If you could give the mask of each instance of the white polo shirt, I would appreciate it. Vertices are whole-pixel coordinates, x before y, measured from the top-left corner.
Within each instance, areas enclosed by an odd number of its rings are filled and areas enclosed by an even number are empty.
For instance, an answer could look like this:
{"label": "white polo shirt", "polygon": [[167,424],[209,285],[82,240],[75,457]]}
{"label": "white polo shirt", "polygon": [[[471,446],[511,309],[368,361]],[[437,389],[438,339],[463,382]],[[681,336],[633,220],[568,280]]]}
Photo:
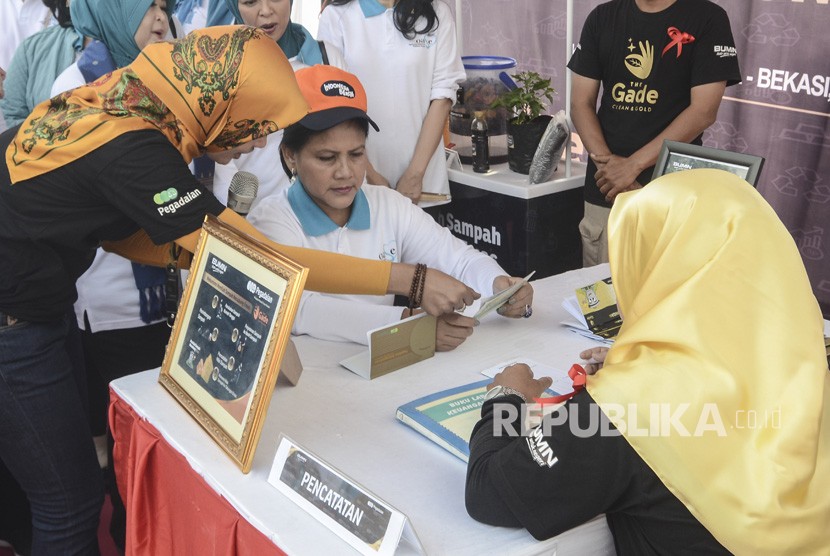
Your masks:
{"label": "white polo shirt", "polygon": [[[338,226],[310,199],[298,179],[285,193],[262,200],[248,215],[248,221],[278,243],[333,252],[375,260],[380,259],[414,264],[422,263],[452,276],[473,288],[484,296],[492,295],[494,278],[507,274],[492,258],[457,238],[404,196],[387,187],[364,184],[355,199],[349,221],[342,227]],[[394,296],[331,295],[304,291],[293,329],[294,334],[306,334],[323,339],[367,343],[366,332],[401,319],[402,308],[393,306]]]}
{"label": "white polo shirt", "polygon": [[[455,26],[449,7],[442,0],[432,0],[438,19],[437,27],[427,34],[418,34],[409,40],[395,27],[393,9],[387,9],[375,0],[357,0],[345,5],[329,5],[323,11],[319,20],[318,37],[338,47],[344,56],[348,69],[360,79],[367,93],[369,116],[380,126],[380,132],[370,134],[367,143],[367,154],[374,168],[395,186],[409,164],[431,99],[454,99],[457,84],[466,77],[456,43]],[[442,141],[432,157],[423,180],[423,191],[449,194],[449,187]],[[425,26],[422,19],[416,25],[416,29]]]}

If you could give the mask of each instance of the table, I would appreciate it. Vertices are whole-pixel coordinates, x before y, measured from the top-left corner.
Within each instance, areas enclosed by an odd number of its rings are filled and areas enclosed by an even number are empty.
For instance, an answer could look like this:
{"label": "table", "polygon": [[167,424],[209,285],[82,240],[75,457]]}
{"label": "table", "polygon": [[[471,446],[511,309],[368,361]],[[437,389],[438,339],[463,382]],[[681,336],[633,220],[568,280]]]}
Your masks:
{"label": "table", "polygon": [[571,177],[565,177],[564,162],[560,164],[552,180],[538,184],[527,184],[528,176],[510,171],[506,163],[491,166],[491,170],[483,174],[474,173],[469,165],[448,170],[452,200],[449,204],[432,207],[427,211],[441,224],[449,228],[455,235],[494,257],[511,276],[524,276],[535,269],[537,279],[582,267],[581,238],[578,227],[584,211],[582,186],[584,182],[585,164],[573,161]]}
{"label": "table", "polygon": [[537,543],[525,530],[493,527],[472,521],[464,507],[465,464],[394,418],[396,407],[426,394],[483,379],[480,371],[519,355],[566,370],[592,342],[558,325],[567,316],[560,302],[576,288],[610,275],[607,264],[535,281],[534,314],[530,319],[505,319],[490,313],[462,347],[368,382],[335,363],[362,350],[362,346],[299,337],[295,339],[305,370],[297,387],[277,384],[251,472],[246,476],[157,382],[158,370],[147,371],[112,382],[111,424],[116,442],[115,462],[128,510],[128,554],[313,554],[351,554],[352,549],[266,482],[281,432],[407,515],[428,555],[503,554],[614,555],[613,541],[603,516],[547,541]]}

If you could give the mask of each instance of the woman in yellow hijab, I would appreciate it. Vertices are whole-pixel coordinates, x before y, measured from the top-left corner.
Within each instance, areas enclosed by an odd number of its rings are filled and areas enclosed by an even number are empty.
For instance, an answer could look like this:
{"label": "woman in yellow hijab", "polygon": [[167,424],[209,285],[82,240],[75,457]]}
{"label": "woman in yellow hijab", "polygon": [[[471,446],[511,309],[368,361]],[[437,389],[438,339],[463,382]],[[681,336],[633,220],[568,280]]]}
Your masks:
{"label": "woman in yellow hijab", "polygon": [[[0,147],[6,158],[0,174],[0,362],[0,457],[26,492],[31,503],[34,533],[33,554],[94,553],[102,493],[101,476],[68,353],[68,319],[75,297],[74,282],[91,263],[97,246],[102,243],[142,263],[166,264],[173,243],[192,253],[204,218],[208,213],[263,241],[269,241],[240,216],[224,207],[191,174],[186,163],[205,152],[220,163],[265,144],[265,136],[302,118],[309,110],[299,91],[291,67],[275,42],[260,31],[248,27],[230,26],[200,30],[179,41],[150,44],[131,65],[40,104],[21,125],[0,135]],[[396,265],[277,245],[278,249],[311,269],[306,287],[320,291],[374,294],[407,293],[416,271],[413,265]],[[477,294],[459,282],[430,268],[423,287],[423,306],[436,315],[473,302]]]}
{"label": "woman in yellow hijab", "polygon": [[[486,404],[472,442],[466,501],[472,516],[489,523],[527,527],[536,537],[546,538],[605,512],[619,553],[641,554],[724,553],[755,555],[830,555],[830,381],[824,349],[821,314],[793,239],[766,201],[742,179],[719,170],[695,170],[666,175],[640,191],[620,195],[612,209],[609,227],[611,272],[624,324],[601,369],[567,405],[568,419],[578,418],[585,431],[590,406],[599,407],[622,437],[599,433],[583,438],[564,425],[520,441],[492,437],[493,404]],[[533,379],[526,366],[516,365],[497,376],[494,384],[512,388],[529,399],[540,394],[549,381]],[[549,467],[532,458],[547,446],[556,462]],[[519,404],[519,396],[498,396],[498,401]]]}

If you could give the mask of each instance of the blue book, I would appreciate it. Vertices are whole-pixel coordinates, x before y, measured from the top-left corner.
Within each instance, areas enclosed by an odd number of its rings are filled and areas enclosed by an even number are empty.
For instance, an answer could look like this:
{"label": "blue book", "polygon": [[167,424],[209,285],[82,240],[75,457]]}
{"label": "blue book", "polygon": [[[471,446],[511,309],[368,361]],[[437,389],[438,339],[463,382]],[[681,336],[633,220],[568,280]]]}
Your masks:
{"label": "blue book", "polygon": [[469,441],[474,427],[480,418],[480,409],[483,404],[487,385],[493,381],[488,378],[483,380],[434,393],[415,400],[399,407],[396,413],[397,419],[414,429],[465,462],[469,459]]}

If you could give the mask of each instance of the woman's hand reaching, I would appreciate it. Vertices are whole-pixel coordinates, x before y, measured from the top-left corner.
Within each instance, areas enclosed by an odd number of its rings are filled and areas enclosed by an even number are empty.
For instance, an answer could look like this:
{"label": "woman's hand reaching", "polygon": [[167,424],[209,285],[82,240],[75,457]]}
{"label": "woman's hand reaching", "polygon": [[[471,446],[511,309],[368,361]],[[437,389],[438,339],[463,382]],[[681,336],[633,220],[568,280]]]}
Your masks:
{"label": "woman's hand reaching", "polygon": [[434,268],[427,268],[421,307],[428,313],[434,316],[461,311],[480,297],[479,293],[452,277]]}
{"label": "woman's hand reaching", "polygon": [[595,347],[582,351],[579,355],[584,361],[583,365],[587,374],[592,375],[594,374],[604,366],[604,362],[609,348],[605,347]]}

